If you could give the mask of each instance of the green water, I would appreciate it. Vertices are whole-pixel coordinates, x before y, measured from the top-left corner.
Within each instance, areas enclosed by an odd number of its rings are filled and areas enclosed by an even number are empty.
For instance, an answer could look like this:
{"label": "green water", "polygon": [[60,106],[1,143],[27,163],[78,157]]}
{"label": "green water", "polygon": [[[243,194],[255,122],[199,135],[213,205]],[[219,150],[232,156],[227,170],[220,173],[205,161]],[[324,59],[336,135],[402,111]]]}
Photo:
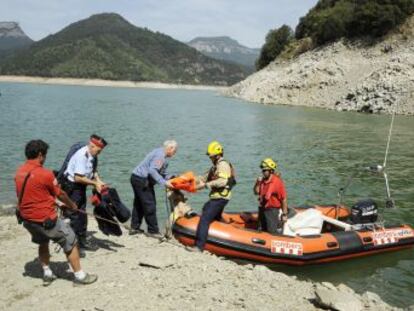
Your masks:
{"label": "green water", "polygon": [[[170,171],[178,173],[187,170],[203,173],[211,165],[205,154],[207,144],[212,140],[219,140],[224,145],[225,155],[236,167],[238,184],[234,190],[234,197],[227,210],[251,210],[256,208],[256,202],[251,190],[255,179],[259,172],[258,166],[262,158],[270,156],[277,160],[288,190],[290,205],[337,202],[337,190],[346,183],[348,176],[367,164],[382,164],[390,120],[390,116],[365,115],[353,113],[342,113],[313,109],[280,106],[269,107],[222,97],[213,92],[199,91],[133,89],[0,83],[0,204],[4,205],[15,202],[13,179],[15,169],[24,159],[24,145],[29,139],[40,138],[51,144],[46,165],[50,168],[58,168],[71,143],[86,139],[93,132],[105,137],[110,144],[100,157],[100,172],[103,179],[116,187],[127,205],[131,207],[132,195],[129,180],[131,170],[151,149],[161,145],[165,139],[174,138],[179,142],[178,154],[171,160]],[[406,306],[414,304],[414,252],[410,250],[321,266],[299,268],[271,267],[305,279],[347,284],[358,291],[371,290],[393,305]],[[359,174],[347,192],[346,203],[351,204],[361,198],[371,197],[377,199],[387,223],[400,222],[414,224],[414,118],[396,117],[388,164],[391,189],[398,206],[395,210],[384,210],[384,182],[378,175]],[[190,202],[197,211],[207,198],[207,192],[190,196]],[[158,213],[161,224],[166,215],[162,190],[158,189]]]}

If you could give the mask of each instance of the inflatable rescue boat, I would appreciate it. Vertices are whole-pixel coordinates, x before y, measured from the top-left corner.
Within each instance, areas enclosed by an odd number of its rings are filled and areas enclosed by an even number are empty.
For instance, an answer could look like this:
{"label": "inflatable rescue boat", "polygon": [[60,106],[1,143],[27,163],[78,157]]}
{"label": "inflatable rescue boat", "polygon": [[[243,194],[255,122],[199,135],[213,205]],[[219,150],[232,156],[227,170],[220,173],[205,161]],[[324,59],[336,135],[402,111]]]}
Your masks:
{"label": "inflatable rescue boat", "polygon": [[[208,238],[205,249],[212,253],[222,256],[244,259],[263,263],[276,264],[303,265],[330,262],[409,248],[414,245],[414,229],[408,225],[396,225],[384,226],[375,222],[371,222],[370,216],[356,217],[354,209],[351,213],[347,207],[332,205],[329,206],[314,206],[303,208],[295,208],[295,214],[286,222],[282,233],[275,235],[258,230],[258,214],[253,212],[223,213],[222,221],[215,221],[210,225]],[[190,246],[194,245],[197,226],[200,218],[197,214],[191,213],[177,219],[172,228],[175,238],[183,244]],[[365,206],[364,215],[372,215],[372,211]],[[353,217],[353,222],[349,220]]]}

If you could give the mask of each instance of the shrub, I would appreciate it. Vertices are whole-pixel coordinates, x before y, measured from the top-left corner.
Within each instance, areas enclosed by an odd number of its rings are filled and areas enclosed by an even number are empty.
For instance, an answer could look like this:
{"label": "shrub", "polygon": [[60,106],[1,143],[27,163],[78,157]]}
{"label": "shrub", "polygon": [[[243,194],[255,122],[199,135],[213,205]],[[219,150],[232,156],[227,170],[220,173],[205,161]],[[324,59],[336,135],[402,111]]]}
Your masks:
{"label": "shrub", "polygon": [[292,40],[293,36],[293,31],[288,25],[284,25],[279,28],[272,30],[267,34],[265,43],[262,48],[260,55],[256,63],[256,68],[259,70],[265,67],[271,62],[276,59],[276,58],[283,50],[286,45]]}

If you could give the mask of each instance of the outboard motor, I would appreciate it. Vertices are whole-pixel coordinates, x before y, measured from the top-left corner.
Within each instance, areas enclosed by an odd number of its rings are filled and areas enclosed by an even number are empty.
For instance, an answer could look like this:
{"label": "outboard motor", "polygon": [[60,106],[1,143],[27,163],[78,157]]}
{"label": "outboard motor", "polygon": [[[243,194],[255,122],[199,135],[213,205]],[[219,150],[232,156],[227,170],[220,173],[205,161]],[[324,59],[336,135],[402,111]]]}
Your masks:
{"label": "outboard motor", "polygon": [[365,199],[367,200],[362,200],[357,202],[356,204],[352,206],[351,211],[351,222],[354,224],[360,224],[373,223],[377,221],[378,215],[378,208],[376,202],[375,202],[371,199]]}

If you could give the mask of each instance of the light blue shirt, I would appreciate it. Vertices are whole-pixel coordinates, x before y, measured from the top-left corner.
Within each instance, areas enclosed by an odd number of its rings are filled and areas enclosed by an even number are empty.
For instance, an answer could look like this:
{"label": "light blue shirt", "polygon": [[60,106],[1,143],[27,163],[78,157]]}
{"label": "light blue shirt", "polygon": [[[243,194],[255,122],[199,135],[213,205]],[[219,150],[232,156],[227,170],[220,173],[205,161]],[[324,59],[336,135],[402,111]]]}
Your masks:
{"label": "light blue shirt", "polygon": [[142,162],[134,169],[132,173],[137,176],[143,178],[148,178],[149,176],[159,184],[165,185],[166,179],[170,178],[166,171],[169,163],[168,156],[167,158],[163,147],[155,149],[148,154],[146,156]]}
{"label": "light blue shirt", "polygon": [[77,151],[75,153],[71,158],[68,163],[67,169],[66,169],[64,174],[70,181],[75,182],[74,178],[75,174],[87,177],[87,178],[92,179],[93,177],[93,156],[89,153],[88,146],[86,146],[81,148]]}

